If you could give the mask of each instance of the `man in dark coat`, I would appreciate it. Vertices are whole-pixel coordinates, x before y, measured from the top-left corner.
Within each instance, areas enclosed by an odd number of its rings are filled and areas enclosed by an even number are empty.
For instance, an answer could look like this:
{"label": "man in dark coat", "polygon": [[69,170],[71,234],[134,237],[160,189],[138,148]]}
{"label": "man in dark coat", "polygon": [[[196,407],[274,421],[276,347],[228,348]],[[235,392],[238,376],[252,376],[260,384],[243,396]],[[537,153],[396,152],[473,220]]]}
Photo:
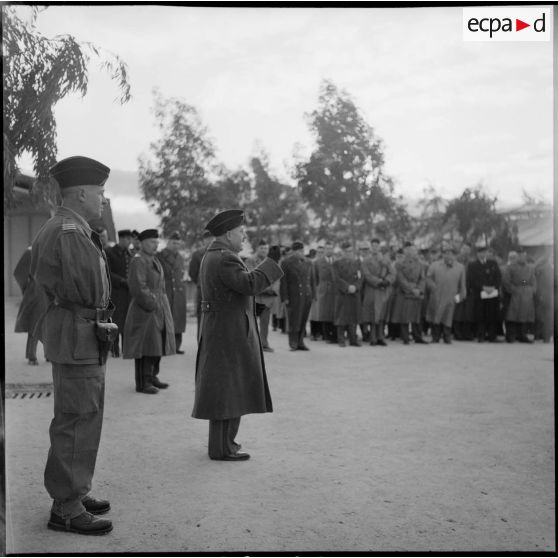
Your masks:
{"label": "man in dark coat", "polygon": [[19,307],[15,325],[15,332],[27,332],[26,357],[30,365],[38,365],[37,354],[37,347],[39,340],[38,333],[35,328],[41,317],[46,310],[47,303],[44,294],[33,278],[30,273],[31,255],[31,246],[23,254],[18,262],[14,271],[14,276],[20,287],[23,295],[22,301]]}
{"label": "man in dark coat", "polygon": [[[107,251],[107,258],[109,266],[112,288],[112,300],[115,307],[113,317],[113,321],[118,325],[119,331],[119,339],[123,334],[125,321],[130,301],[130,297],[128,285],[128,274],[130,262],[132,255],[129,249],[132,239],[132,231],[128,230],[118,230],[119,242]],[[120,356],[120,348],[118,337],[113,346],[113,356],[117,357]]]}
{"label": "man in dark coat", "polygon": [[290,351],[303,350],[309,350],[304,341],[307,320],[314,295],[314,283],[312,269],[312,262],[304,256],[304,246],[302,242],[296,240],[292,245],[290,254],[281,263],[281,268],[284,274],[280,284],[280,296],[285,305],[287,313],[287,324]]}
{"label": "man in dark coat", "polygon": [[132,258],[129,273],[129,284],[131,300],[124,327],[123,354],[124,359],[135,359],[135,376],[136,392],[155,394],[161,389],[167,389],[169,384],[158,380],[160,357],[175,354],[174,323],[165,288],[165,278],[162,266],[156,256],[158,244],[158,230],[148,229],[141,232],[138,237],[141,243],[141,251]]}
{"label": "man in dark coat", "polygon": [[57,208],[54,215],[40,230],[32,245],[31,274],[45,293],[49,304],[40,324],[40,338],[46,349],[46,356],[52,364],[54,399],[54,416],[49,429],[51,443],[44,475],[45,486],[53,502],[48,528],[88,535],[104,534],[112,530],[112,522],[94,517],[111,509],[107,500],[96,500],[89,495],[102,428],[104,400],[106,349],[99,344],[96,329],[115,332],[116,324],[110,324],[110,281],[107,262],[99,237],[87,223],[100,216],[107,202],[104,196],[104,185],[111,169],[88,157],[76,156],[59,161],[49,172],[59,185],[63,204]]}
{"label": "man in dark coat", "polygon": [[[462,340],[471,341],[473,337],[472,325],[473,321],[473,298],[470,286],[466,283],[466,297],[456,304],[453,317],[453,329],[455,340]],[[470,264],[471,247],[465,242],[461,247],[456,260],[464,266],[465,274],[467,278],[468,268]]]}
{"label": "man in dark coat", "polygon": [[199,280],[199,272],[202,259],[205,254],[207,249],[213,238],[209,231],[205,231],[202,237],[202,245],[200,248],[193,252],[189,265],[188,273],[191,279],[196,286],[196,295],[195,299],[197,323],[197,332],[199,333],[201,314],[201,292]]}
{"label": "man in dark coat", "polygon": [[267,258],[254,270],[249,271],[237,254],[241,251],[245,236],[243,224],[244,214],[242,210],[227,210],[218,214],[207,224],[207,228],[216,238],[209,247],[201,265],[200,280],[202,299],[202,310],[196,362],[195,400],[192,414],[194,418],[209,420],[209,433],[208,454],[211,459],[232,461],[247,460],[250,455],[239,451],[240,445],[235,442],[241,416],[252,413],[272,412],[272,406],[255,312],[254,296],[267,288],[282,276],[282,271],[273,259]]}
{"label": "man in dark coat", "polygon": [[167,246],[156,255],[164,270],[166,293],[172,313],[174,324],[174,330],[176,350],[176,354],[184,354],[184,351],[180,350],[183,334],[186,328],[187,313],[186,298],[186,287],[184,278],[186,265],[183,257],[179,251],[181,244],[181,238],[179,232],[173,232],[168,239]]}
{"label": "man in dark coat", "polygon": [[316,316],[317,320],[321,325],[323,339],[328,343],[336,343],[337,339],[336,330],[333,324],[334,318],[334,306],[335,288],[333,272],[333,258],[334,246],[331,241],[326,241],[324,245],[324,252],[322,257],[317,258],[314,264],[314,278],[316,293]]}
{"label": "man in dark coat", "polygon": [[341,246],[343,253],[341,257],[333,263],[333,272],[335,284],[334,324],[337,328],[337,338],[339,347],[345,347],[345,329],[348,333],[349,341],[351,346],[362,346],[357,338],[356,327],[361,321],[361,299],[362,273],[359,262],[354,255],[352,244],[346,240]]}
{"label": "man in dark coat", "polygon": [[477,338],[478,342],[484,342],[487,337],[489,342],[497,342],[497,327],[500,316],[500,302],[499,291],[501,284],[501,272],[497,263],[488,257],[488,248],[484,246],[477,249],[477,259],[470,263],[467,272],[466,282],[469,287],[471,296],[473,300],[473,313]]}

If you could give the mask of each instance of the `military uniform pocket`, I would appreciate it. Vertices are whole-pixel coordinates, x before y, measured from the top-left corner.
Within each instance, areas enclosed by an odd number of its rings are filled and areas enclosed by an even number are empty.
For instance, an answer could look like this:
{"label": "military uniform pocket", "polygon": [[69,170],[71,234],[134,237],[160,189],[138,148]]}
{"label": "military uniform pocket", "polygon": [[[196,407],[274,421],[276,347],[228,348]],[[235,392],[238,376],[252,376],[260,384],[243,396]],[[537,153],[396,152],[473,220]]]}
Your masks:
{"label": "military uniform pocket", "polygon": [[87,320],[75,315],[74,318],[74,333],[73,358],[77,360],[84,359],[97,359],[99,356],[99,352],[98,343],[95,331],[95,322],[91,320]]}
{"label": "military uniform pocket", "polygon": [[63,380],[60,392],[61,408],[64,413],[78,414],[98,412],[101,404],[104,381],[102,377],[96,376],[96,377],[74,378],[67,378]]}

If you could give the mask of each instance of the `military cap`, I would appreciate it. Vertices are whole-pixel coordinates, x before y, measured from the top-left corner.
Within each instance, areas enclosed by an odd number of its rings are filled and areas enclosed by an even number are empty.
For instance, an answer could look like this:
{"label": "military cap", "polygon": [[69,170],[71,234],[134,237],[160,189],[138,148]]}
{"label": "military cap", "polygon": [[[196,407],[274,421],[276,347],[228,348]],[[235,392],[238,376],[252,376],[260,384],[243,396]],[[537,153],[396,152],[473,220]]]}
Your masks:
{"label": "military cap", "polygon": [[219,236],[241,225],[244,221],[244,211],[239,209],[231,209],[220,212],[216,215],[207,223],[206,228],[213,236]]}
{"label": "military cap", "polygon": [[133,235],[132,231],[128,229],[123,229],[125,230],[119,230],[118,232],[118,236],[120,237],[124,237],[129,236],[127,237],[132,237]]}
{"label": "military cap", "polygon": [[108,178],[110,172],[110,168],[95,160],[84,156],[74,156],[62,160],[56,163],[49,171],[50,175],[58,182],[60,189],[76,186],[103,186]]}
{"label": "military cap", "polygon": [[375,237],[375,238],[372,239],[371,242],[373,244],[375,243],[380,244],[380,240],[379,239]]}
{"label": "military cap", "polygon": [[158,232],[157,229],[147,229],[138,234],[138,239],[141,241],[148,239],[155,239],[159,238]]}
{"label": "military cap", "polygon": [[170,240],[181,240],[181,236],[179,232],[178,231],[174,231],[174,232],[170,234],[169,239]]}
{"label": "military cap", "polygon": [[352,243],[349,241],[343,241],[340,248],[344,250],[352,247]]}
{"label": "military cap", "polygon": [[294,241],[291,246],[292,251],[297,250],[302,250],[304,247],[303,243],[300,241]]}

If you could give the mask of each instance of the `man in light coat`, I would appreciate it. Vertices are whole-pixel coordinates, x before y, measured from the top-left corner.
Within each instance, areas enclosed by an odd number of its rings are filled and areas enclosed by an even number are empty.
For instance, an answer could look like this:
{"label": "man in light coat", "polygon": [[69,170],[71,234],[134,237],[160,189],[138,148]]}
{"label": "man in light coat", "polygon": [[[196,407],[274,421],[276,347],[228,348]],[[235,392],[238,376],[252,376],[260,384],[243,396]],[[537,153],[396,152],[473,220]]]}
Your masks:
{"label": "man in light coat", "polygon": [[196,361],[195,398],[192,417],[209,421],[208,455],[213,460],[238,461],[249,459],[250,454],[239,451],[241,445],[234,441],[239,428],[241,416],[251,413],[273,412],[255,311],[254,296],[263,291],[282,276],[282,272],[276,261],[268,257],[254,270],[250,271],[238,255],[245,239],[243,210],[234,209],[223,211],[210,220],[206,227],[216,239],[208,248],[201,265],[199,278],[202,297],[201,308],[202,312],[198,342],[198,351]]}

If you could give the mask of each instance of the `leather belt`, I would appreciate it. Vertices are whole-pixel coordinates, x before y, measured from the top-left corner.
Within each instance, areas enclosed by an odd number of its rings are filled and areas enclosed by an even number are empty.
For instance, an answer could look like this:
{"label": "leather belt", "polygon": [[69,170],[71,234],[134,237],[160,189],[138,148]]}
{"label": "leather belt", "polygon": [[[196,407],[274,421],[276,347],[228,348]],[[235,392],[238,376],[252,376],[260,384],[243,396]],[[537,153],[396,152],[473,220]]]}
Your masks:
{"label": "leather belt", "polygon": [[110,304],[107,308],[91,308],[67,301],[60,300],[56,299],[54,304],[60,307],[70,311],[82,318],[104,322],[110,320],[114,311],[114,305]]}

